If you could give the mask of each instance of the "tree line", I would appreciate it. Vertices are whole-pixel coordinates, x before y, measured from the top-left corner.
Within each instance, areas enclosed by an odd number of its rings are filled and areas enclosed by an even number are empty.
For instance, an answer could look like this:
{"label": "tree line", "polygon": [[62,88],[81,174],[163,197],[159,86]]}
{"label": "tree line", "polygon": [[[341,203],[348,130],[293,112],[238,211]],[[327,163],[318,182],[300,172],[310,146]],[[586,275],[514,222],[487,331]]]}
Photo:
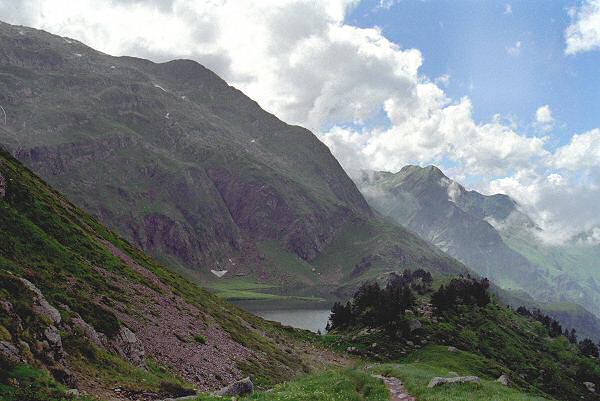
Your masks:
{"label": "tree line", "polygon": [[540,309],[528,310],[525,306],[521,306],[515,311],[520,315],[529,317],[543,324],[548,330],[550,337],[554,338],[562,335],[567,338],[570,343],[574,344],[578,344],[581,353],[586,356],[599,357],[600,352],[599,350],[599,346],[594,343],[591,339],[585,338],[578,343],[578,340],[575,329],[568,330],[567,328],[563,329],[559,322],[551,317],[545,314]]}

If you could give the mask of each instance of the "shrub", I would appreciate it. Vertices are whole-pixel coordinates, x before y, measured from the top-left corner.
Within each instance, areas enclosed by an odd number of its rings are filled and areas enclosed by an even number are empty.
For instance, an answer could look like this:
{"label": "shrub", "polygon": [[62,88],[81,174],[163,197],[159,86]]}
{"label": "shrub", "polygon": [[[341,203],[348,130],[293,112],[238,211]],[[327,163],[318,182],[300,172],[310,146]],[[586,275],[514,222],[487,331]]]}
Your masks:
{"label": "shrub", "polygon": [[195,341],[200,344],[206,344],[207,340],[206,337],[200,334],[198,334],[194,336],[194,341]]}

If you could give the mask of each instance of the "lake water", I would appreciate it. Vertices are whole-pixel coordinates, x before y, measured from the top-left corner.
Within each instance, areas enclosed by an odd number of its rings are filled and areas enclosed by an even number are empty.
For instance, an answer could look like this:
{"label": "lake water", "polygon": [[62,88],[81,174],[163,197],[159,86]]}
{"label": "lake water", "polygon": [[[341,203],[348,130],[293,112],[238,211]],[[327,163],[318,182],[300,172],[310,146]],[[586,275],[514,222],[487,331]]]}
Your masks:
{"label": "lake water", "polygon": [[291,309],[287,310],[283,309],[281,310],[254,310],[253,313],[265,319],[279,322],[285,325],[297,328],[309,330],[315,332],[319,330],[324,333],[330,313],[330,309]]}

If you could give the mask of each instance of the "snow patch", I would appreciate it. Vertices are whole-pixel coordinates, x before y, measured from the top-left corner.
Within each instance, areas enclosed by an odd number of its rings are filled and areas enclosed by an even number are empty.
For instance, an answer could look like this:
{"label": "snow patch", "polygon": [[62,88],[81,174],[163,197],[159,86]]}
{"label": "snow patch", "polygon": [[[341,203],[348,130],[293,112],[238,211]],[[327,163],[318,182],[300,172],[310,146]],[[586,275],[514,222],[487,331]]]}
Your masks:
{"label": "snow patch", "polygon": [[166,89],[159,85],[155,83],[154,86],[155,87],[163,91],[164,92],[169,92]]}
{"label": "snow patch", "polygon": [[219,278],[221,278],[229,271],[225,270],[218,271],[216,270],[212,270],[211,268],[211,273],[218,277]]}

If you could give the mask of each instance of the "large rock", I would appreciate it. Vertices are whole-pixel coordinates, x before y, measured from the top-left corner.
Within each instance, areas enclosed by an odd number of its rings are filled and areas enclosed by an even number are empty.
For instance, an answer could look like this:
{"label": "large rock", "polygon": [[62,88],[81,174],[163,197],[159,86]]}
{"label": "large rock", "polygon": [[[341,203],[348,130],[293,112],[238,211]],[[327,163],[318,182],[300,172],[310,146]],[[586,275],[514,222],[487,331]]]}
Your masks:
{"label": "large rock", "polygon": [[476,376],[463,376],[461,377],[452,377],[448,378],[444,377],[436,377],[432,378],[428,385],[428,388],[431,388],[447,384],[454,384],[473,383],[480,384],[480,378]]}
{"label": "large rock", "polygon": [[250,394],[254,392],[254,386],[249,376],[245,378],[235,382],[220,390],[214,393],[215,395],[223,397],[226,396],[238,396]]}
{"label": "large rock", "polygon": [[595,383],[589,382],[585,382],[583,383],[590,392],[595,393],[596,391],[596,387]]}
{"label": "large rock", "polygon": [[42,293],[34,284],[27,280],[23,278],[18,278],[30,291],[34,293],[33,300],[33,311],[40,316],[44,317],[50,320],[55,325],[59,325],[62,320],[61,316],[58,310],[54,306],[50,305]]}
{"label": "large rock", "polygon": [[11,365],[15,365],[23,361],[23,359],[20,355],[19,351],[13,344],[4,341],[0,341],[0,361],[4,364]]}
{"label": "large rock", "polygon": [[505,386],[507,386],[510,384],[510,380],[508,376],[503,374],[503,375],[500,376],[496,381]]}
{"label": "large rock", "polygon": [[145,351],[143,345],[129,328],[122,326],[119,332],[111,341],[111,346],[114,351],[133,364],[139,367],[145,367]]}
{"label": "large rock", "polygon": [[84,336],[93,343],[98,346],[102,347],[106,347],[108,342],[106,337],[103,333],[98,333],[94,328],[79,316],[71,318],[70,323],[72,327],[76,329]]}
{"label": "large rock", "polygon": [[415,319],[409,321],[409,328],[411,333],[417,330],[422,328],[423,325],[422,324],[419,320]]}
{"label": "large rock", "polygon": [[62,341],[59,330],[55,326],[51,325],[44,329],[44,337],[48,343],[50,347],[51,351],[51,355],[55,361],[64,362],[65,353],[63,348]]}

